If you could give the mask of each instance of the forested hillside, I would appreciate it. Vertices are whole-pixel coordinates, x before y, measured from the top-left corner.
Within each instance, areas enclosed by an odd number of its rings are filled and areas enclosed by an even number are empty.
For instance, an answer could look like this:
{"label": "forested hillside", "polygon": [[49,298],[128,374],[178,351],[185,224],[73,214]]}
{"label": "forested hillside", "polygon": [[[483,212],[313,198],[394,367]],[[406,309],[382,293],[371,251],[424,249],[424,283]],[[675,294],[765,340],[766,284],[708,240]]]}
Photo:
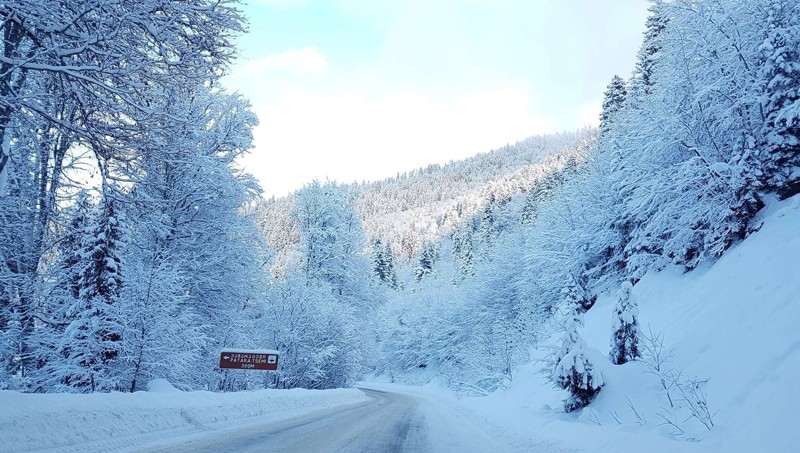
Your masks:
{"label": "forested hillside", "polygon": [[[490,210],[521,193],[530,191],[538,182],[584,158],[595,137],[593,131],[588,129],[576,132],[532,137],[515,144],[442,166],[433,165],[381,181],[348,185],[349,198],[347,203],[357,214],[370,245],[376,240],[395,257],[407,261],[417,257],[425,245],[440,241],[481,210]],[[275,253],[273,271],[279,274],[290,263],[299,259],[293,247],[301,241],[297,225],[289,216],[296,199],[296,193],[285,197],[265,200],[258,206],[259,224],[271,250]]]}

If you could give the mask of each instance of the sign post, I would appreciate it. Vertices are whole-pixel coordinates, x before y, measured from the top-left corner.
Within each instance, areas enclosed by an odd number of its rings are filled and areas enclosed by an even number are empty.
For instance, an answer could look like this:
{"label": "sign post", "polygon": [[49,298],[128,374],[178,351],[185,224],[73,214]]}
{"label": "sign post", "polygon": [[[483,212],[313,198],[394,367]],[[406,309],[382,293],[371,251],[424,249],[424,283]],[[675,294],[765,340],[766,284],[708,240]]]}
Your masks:
{"label": "sign post", "polygon": [[254,350],[232,349],[227,349],[220,352],[220,356],[219,367],[225,369],[258,370],[277,370],[279,353],[275,350]]}

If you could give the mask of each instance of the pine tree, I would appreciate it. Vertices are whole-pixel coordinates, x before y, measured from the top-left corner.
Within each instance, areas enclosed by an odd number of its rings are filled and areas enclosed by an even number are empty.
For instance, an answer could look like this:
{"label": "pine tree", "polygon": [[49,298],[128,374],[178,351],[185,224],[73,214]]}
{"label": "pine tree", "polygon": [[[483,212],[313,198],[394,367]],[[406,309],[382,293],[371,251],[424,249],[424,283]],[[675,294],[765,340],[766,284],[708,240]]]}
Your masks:
{"label": "pine tree", "polygon": [[620,365],[641,357],[638,345],[639,326],[638,325],[638,307],[635,298],[632,293],[632,287],[631,283],[626,281],[622,285],[617,294],[617,302],[615,308],[612,328],[613,334],[611,341],[611,350],[609,356],[612,363]]}
{"label": "pine tree", "polygon": [[631,83],[631,97],[638,101],[651,94],[655,81],[653,77],[655,67],[660,59],[662,46],[659,38],[666,29],[668,25],[668,16],[663,13],[661,6],[659,2],[654,2],[649,9],[649,15],[646,22],[646,29],[641,47],[637,55],[637,59],[633,77]]}
{"label": "pine tree", "polygon": [[604,384],[602,372],[597,369],[591,357],[591,350],[586,344],[578,332],[578,328],[583,325],[583,315],[585,311],[582,301],[584,295],[582,290],[569,275],[567,282],[561,292],[561,306],[565,313],[564,330],[559,348],[554,349],[546,361],[550,368],[549,380],[558,388],[568,390],[571,394],[564,402],[565,411],[569,412],[587,406],[600,390]]}
{"label": "pine tree", "polygon": [[533,224],[536,218],[537,211],[538,207],[538,201],[535,197],[535,192],[531,190],[527,195],[525,199],[525,203],[522,210],[520,218],[520,222],[524,225],[529,225]]}
{"label": "pine tree", "polygon": [[765,139],[766,165],[767,187],[779,191],[784,198],[800,192],[800,173],[797,169],[800,165],[800,4],[783,0],[772,0],[769,5],[767,38],[761,47],[762,63],[761,73],[766,85],[765,101],[763,107],[766,114]]}
{"label": "pine tree", "polygon": [[394,268],[393,255],[391,247],[391,243],[387,242],[385,246],[379,238],[375,238],[372,243],[372,265],[374,274],[380,282],[385,283],[392,289],[398,289],[400,285]]}
{"label": "pine tree", "polygon": [[62,280],[62,285],[68,289],[69,293],[74,299],[78,299],[80,294],[80,277],[78,266],[82,260],[79,253],[82,247],[81,240],[87,232],[91,219],[90,217],[92,208],[88,193],[82,189],[77,195],[77,200],[71,210],[71,217],[65,237],[60,242],[59,246],[61,259],[59,264],[60,276]]}
{"label": "pine tree", "polygon": [[121,336],[121,326],[115,316],[115,306],[123,283],[120,256],[123,246],[120,219],[113,199],[107,195],[103,201],[101,212],[94,228],[90,229],[82,240],[78,286],[78,297],[66,311],[66,318],[72,320],[65,329],[60,354],[64,359],[65,365],[63,383],[67,386],[80,391],[107,391],[119,388],[118,376],[114,374],[112,367],[118,355]]}
{"label": "pine tree", "polygon": [[372,262],[373,272],[380,282],[385,282],[387,278],[386,263],[384,256],[384,247],[380,238],[375,238],[372,243]]}
{"label": "pine tree", "polygon": [[[66,329],[73,323],[84,305],[80,302],[81,282],[81,273],[86,264],[83,247],[85,238],[93,229],[91,216],[93,208],[88,193],[82,189],[77,195],[75,203],[66,210],[65,214],[69,220],[63,237],[58,244],[58,256],[54,270],[54,284],[40,310],[41,327],[35,331],[32,341],[39,366],[29,386],[35,391],[75,391],[69,385],[69,381],[75,381],[71,369],[74,363],[71,356],[71,348],[64,342]],[[76,370],[79,374],[84,371]]]}
{"label": "pine tree", "polygon": [[485,259],[490,249],[494,244],[495,228],[494,210],[497,205],[494,194],[490,194],[488,199],[482,210],[479,229],[480,236],[483,247],[481,250],[481,258]]}
{"label": "pine tree", "polygon": [[458,257],[460,261],[459,273],[455,281],[460,281],[475,275],[475,261],[474,252],[473,233],[471,228],[467,228],[460,236]]}
{"label": "pine tree", "polygon": [[570,397],[563,402],[566,413],[588,406],[605,384],[602,372],[596,368],[587,351],[587,344],[579,336],[578,340],[565,356],[559,361],[553,374],[553,379],[559,387],[570,392]]}
{"label": "pine tree", "polygon": [[385,248],[383,252],[383,257],[385,264],[387,277],[386,282],[390,288],[397,290],[397,289],[401,289],[402,285],[399,281],[397,275],[394,265],[394,260],[392,246],[390,241],[387,241]]}
{"label": "pine tree", "polygon": [[423,278],[433,273],[433,266],[438,259],[439,253],[435,245],[431,243],[426,243],[423,247],[422,251],[420,254],[418,265],[414,268],[414,272],[416,280],[419,281]]}
{"label": "pine tree", "polygon": [[600,119],[600,127],[601,133],[608,133],[618,114],[624,106],[627,94],[627,90],[625,82],[618,76],[614,75],[604,94],[604,97]]}

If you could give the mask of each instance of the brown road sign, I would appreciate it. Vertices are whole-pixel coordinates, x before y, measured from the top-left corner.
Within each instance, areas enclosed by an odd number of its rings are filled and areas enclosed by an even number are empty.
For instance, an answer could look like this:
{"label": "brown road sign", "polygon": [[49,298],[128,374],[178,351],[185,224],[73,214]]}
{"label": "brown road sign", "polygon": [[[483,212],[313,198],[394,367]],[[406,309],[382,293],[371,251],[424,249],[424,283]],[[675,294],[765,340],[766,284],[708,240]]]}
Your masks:
{"label": "brown road sign", "polygon": [[219,367],[229,369],[243,369],[266,370],[277,370],[278,362],[278,351],[268,350],[225,350],[220,353],[220,358]]}

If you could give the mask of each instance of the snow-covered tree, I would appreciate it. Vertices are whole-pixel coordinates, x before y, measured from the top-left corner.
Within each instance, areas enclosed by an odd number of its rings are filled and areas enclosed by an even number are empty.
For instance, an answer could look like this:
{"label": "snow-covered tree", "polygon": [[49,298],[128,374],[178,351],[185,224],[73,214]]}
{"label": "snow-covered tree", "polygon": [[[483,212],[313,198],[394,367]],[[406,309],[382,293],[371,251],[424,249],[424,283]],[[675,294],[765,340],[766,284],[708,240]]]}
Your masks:
{"label": "snow-covered tree", "polygon": [[800,5],[793,1],[771,0],[768,4],[767,37],[760,49],[762,65],[761,76],[766,84],[766,91],[763,104],[763,108],[766,114],[765,129],[765,154],[767,182],[769,188],[780,191],[784,198],[800,191],[800,21]]}
{"label": "snow-covered tree", "polygon": [[391,241],[387,241],[383,254],[386,265],[386,269],[388,270],[388,280],[387,282],[390,288],[397,290],[402,289],[403,286],[398,277],[394,261],[394,256]]}
{"label": "snow-covered tree", "polygon": [[393,255],[390,242],[387,242],[385,246],[379,238],[372,240],[372,260],[373,272],[380,282],[387,284],[391,289],[398,289],[400,285],[395,271]]}
{"label": "snow-covered tree", "polygon": [[[127,334],[124,343],[126,390],[136,390],[155,377],[167,378],[181,388],[217,388],[220,377],[214,364],[218,350],[226,346],[238,347],[241,338],[254,332],[233,332],[245,307],[258,298],[264,281],[262,247],[253,216],[246,209],[258,191],[250,177],[236,169],[236,160],[250,148],[255,120],[246,102],[238,96],[200,86],[186,92],[183,86],[165,93],[164,102],[170,104],[171,117],[141,136],[137,143],[142,152],[136,167],[116,169],[137,182],[127,196],[129,215],[138,219],[131,233],[135,247],[130,247],[129,268],[132,276],[123,295]],[[165,365],[167,357],[175,366],[171,368]]]}
{"label": "snow-covered tree", "polygon": [[362,254],[365,240],[360,220],[354,210],[354,195],[348,187],[331,183],[321,184],[316,181],[308,185],[297,194],[296,203],[292,210],[292,216],[299,228],[301,239],[301,250],[303,258],[302,270],[310,282],[319,281],[326,282],[336,295],[354,306],[368,308],[375,303],[371,293],[372,289],[369,285],[369,262]]}
{"label": "snow-covered tree", "polygon": [[[163,87],[202,82],[218,76],[233,57],[232,38],[244,29],[243,17],[230,1],[197,0],[193,2],[149,0],[58,2],[31,0],[13,0],[0,5],[1,28],[4,36],[2,47],[3,60],[0,77],[0,183],[11,159],[24,150],[13,145],[20,130],[11,125],[22,115],[44,123],[49,131],[65,131],[102,151],[106,158],[124,153],[129,149],[122,145],[138,127],[164,113],[153,108]],[[56,112],[48,108],[55,101],[68,107],[67,111]]]}
{"label": "snow-covered tree", "polygon": [[170,254],[176,252],[163,249],[152,254],[138,253],[129,259],[127,268],[130,282],[123,290],[125,306],[120,311],[124,314],[123,336],[120,357],[125,363],[125,368],[121,373],[123,389],[131,392],[143,389],[151,379],[164,378],[177,387],[186,389],[207,388],[208,384],[192,371],[197,368],[197,364],[206,362],[203,352],[212,342],[208,335],[214,332],[209,327],[209,320],[202,319],[191,305],[194,299],[185,293],[189,280],[183,263]]}
{"label": "snow-covered tree", "polygon": [[[70,378],[69,370],[72,365],[68,350],[63,341],[71,339],[65,336],[65,329],[70,326],[80,305],[81,281],[81,274],[87,263],[84,246],[85,239],[94,229],[93,220],[94,207],[87,191],[81,190],[77,195],[74,204],[65,210],[64,214],[68,221],[64,235],[58,245],[58,256],[52,272],[56,280],[47,295],[47,299],[42,303],[38,315],[41,327],[34,332],[30,339],[38,365],[30,382],[26,383],[33,391],[76,391],[67,384]],[[67,367],[64,362],[69,362]]]}
{"label": "snow-covered tree", "polygon": [[606,133],[611,129],[612,125],[620,111],[624,106],[627,94],[627,90],[625,82],[619,76],[614,75],[605,92],[602,107],[602,111],[600,117],[600,128],[601,132]]}
{"label": "snow-covered tree", "polygon": [[47,379],[59,389],[79,392],[119,390],[121,384],[118,373],[118,359],[122,337],[122,321],[119,316],[118,308],[120,294],[123,284],[122,255],[126,247],[123,236],[124,222],[110,188],[106,190],[98,215],[93,221],[93,227],[85,229],[81,238],[81,249],[76,259],[67,258],[67,262],[76,261],[69,269],[77,269],[77,284],[71,293],[77,288],[77,298],[70,293],[57,319],[62,319],[65,326],[56,343],[55,357],[50,357],[48,366],[51,370]]}
{"label": "snow-covered tree", "polygon": [[565,313],[565,330],[562,336],[560,348],[555,350],[549,360],[553,366],[549,377],[556,387],[570,391],[570,395],[564,402],[566,411],[570,412],[587,406],[605,384],[602,371],[596,368],[593,351],[587,345],[578,332],[578,328],[583,325],[583,314],[585,310],[581,302],[583,297],[573,279],[570,279],[562,291],[562,298],[561,305]]}
{"label": "snow-covered tree", "polygon": [[[108,368],[119,363],[117,311],[124,306],[117,279],[109,273],[118,262],[112,255],[102,263],[99,250],[87,250],[80,262],[67,263],[63,254],[55,252],[62,239],[69,243],[69,214],[64,211],[75,191],[71,170],[79,166],[81,176],[98,169],[105,186],[118,184],[124,189],[101,198],[101,206],[125,197],[132,186],[141,181],[141,156],[167,142],[143,144],[143,137],[180,135],[174,128],[165,134],[166,124],[181,118],[166,93],[198,86],[212,87],[233,59],[232,37],[244,30],[243,17],[231,1],[113,1],[60,2],[18,0],[0,4],[0,29],[4,37],[0,47],[0,162],[0,339],[0,357],[4,358],[0,387],[14,380],[16,388],[24,388],[24,382],[50,368],[48,359],[61,360],[82,353],[69,345],[68,336],[100,351],[100,370],[85,372],[98,358],[85,355],[73,362],[80,377],[68,378],[70,385],[100,389],[115,388],[119,370],[105,374]],[[81,241],[90,240],[100,249],[101,236],[114,231],[94,231],[94,238],[82,233]],[[129,207],[121,204],[113,208],[119,215]],[[113,217],[123,227],[118,217],[105,216],[106,227]],[[50,356],[46,348],[62,351]],[[82,290],[76,294],[63,285]],[[100,332],[98,339],[86,332]]]}
{"label": "snow-covered tree", "polygon": [[484,257],[488,253],[488,249],[493,246],[496,232],[496,228],[494,215],[494,211],[498,204],[494,195],[495,194],[490,194],[484,206],[480,216],[479,231],[480,238],[483,246],[482,250]]}
{"label": "snow-covered tree", "polygon": [[631,80],[631,98],[635,102],[645,99],[650,94],[655,83],[654,77],[655,67],[661,57],[662,44],[660,40],[661,35],[667,27],[668,21],[668,17],[661,6],[661,0],[655,0],[648,9],[649,13],[647,20],[642,44],[637,54],[637,58],[635,67],[634,74]]}
{"label": "snow-covered tree", "polygon": [[436,245],[432,243],[425,243],[419,257],[418,263],[414,270],[414,274],[417,281],[421,280],[434,272],[433,267],[436,262],[439,258],[439,251]]}
{"label": "snow-covered tree", "polygon": [[355,308],[337,299],[329,286],[324,281],[309,285],[305,276],[293,272],[286,281],[276,282],[269,286],[266,301],[260,308],[260,318],[253,321],[273,327],[258,331],[256,338],[263,338],[261,342],[279,350],[282,354],[279,369],[270,379],[270,386],[277,388],[293,388],[297,387],[321,389],[349,386],[360,374],[362,357]]}
{"label": "snow-covered tree", "polygon": [[588,406],[605,384],[601,369],[597,369],[589,349],[581,337],[578,340],[558,363],[552,375],[553,381],[561,388],[569,391],[570,395],[564,402],[565,411],[570,412]]}
{"label": "snow-covered tree", "polygon": [[452,238],[453,242],[453,247],[452,251],[459,264],[458,271],[453,277],[454,284],[458,282],[475,275],[475,246],[473,238],[474,233],[471,224],[459,231],[455,233]]}
{"label": "snow-covered tree", "polygon": [[633,287],[630,282],[624,281],[616,295],[617,300],[614,311],[612,329],[611,350],[609,356],[612,363],[617,364],[623,364],[641,357],[638,344],[639,331],[638,318],[638,307],[635,297],[632,293]]}

